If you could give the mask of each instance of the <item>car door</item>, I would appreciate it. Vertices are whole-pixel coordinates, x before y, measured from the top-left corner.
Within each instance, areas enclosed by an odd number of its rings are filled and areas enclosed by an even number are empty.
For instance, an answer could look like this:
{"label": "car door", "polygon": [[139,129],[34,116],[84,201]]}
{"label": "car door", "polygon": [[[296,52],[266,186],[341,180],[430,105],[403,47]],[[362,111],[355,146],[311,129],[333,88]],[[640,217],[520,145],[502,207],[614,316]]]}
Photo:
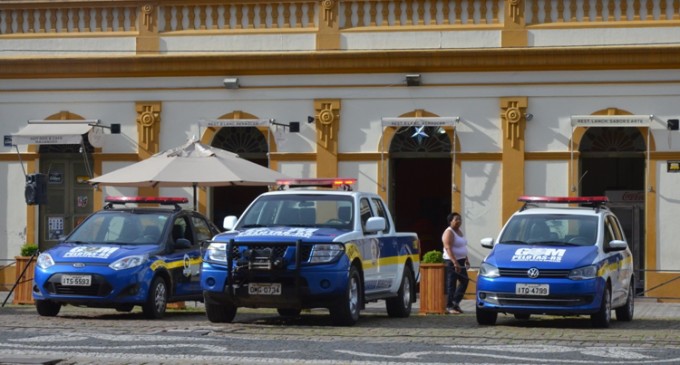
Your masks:
{"label": "car door", "polygon": [[[616,252],[617,261],[616,280],[612,276],[612,283],[613,287],[612,292],[612,298],[615,303],[623,299],[624,301],[627,296],[627,291],[629,287],[632,268],[631,255],[629,250],[625,250]],[[618,221],[614,215],[607,215],[607,226],[611,233],[611,240],[625,240],[622,230]],[[607,243],[610,241],[604,241]]]}
{"label": "car door", "polygon": [[383,287],[387,286],[391,287],[398,284],[397,279],[398,270],[401,265],[399,265],[398,257],[401,249],[395,236],[388,235],[384,234],[391,231],[390,222],[386,208],[380,198],[370,198],[375,208],[376,216],[384,218],[386,222],[385,230],[376,233],[376,238],[379,242],[380,256],[382,258],[389,258],[387,263],[380,265],[381,275],[380,279]]}
{"label": "car door", "polygon": [[[194,236],[192,221],[191,217],[187,214],[180,214],[174,218],[169,239],[169,243],[171,248],[168,257],[168,265],[173,279],[175,295],[180,297],[200,295],[200,266],[201,262],[200,253],[200,248]],[[177,243],[179,239],[185,239],[189,241],[191,247],[178,247]]]}

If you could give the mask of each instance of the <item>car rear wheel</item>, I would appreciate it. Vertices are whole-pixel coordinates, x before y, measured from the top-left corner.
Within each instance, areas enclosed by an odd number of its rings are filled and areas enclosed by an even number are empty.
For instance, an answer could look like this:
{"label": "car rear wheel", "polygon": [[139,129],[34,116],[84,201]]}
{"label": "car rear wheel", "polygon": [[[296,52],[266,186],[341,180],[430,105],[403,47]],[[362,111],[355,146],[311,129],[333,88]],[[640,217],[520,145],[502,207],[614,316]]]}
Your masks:
{"label": "car rear wheel", "polygon": [[301,309],[289,308],[277,308],[277,312],[278,312],[280,316],[289,317],[296,317],[300,315],[301,311]]}
{"label": "car rear wheel", "polygon": [[634,279],[631,278],[631,282],[628,291],[627,300],[624,306],[616,309],[616,316],[617,320],[622,321],[632,321],[634,313],[634,298],[635,288],[633,282]]}
{"label": "car rear wheel", "polygon": [[211,304],[206,301],[205,305],[206,315],[210,322],[217,323],[231,323],[235,317],[237,311],[237,307],[230,304]]}
{"label": "car rear wheel", "polygon": [[412,309],[412,304],[411,295],[414,284],[414,280],[412,272],[409,266],[404,266],[404,272],[398,292],[397,296],[386,300],[386,307],[388,316],[403,318],[409,317]]}
{"label": "car rear wheel", "polygon": [[165,313],[167,305],[167,299],[168,295],[166,281],[160,277],[156,277],[152,282],[148,294],[146,303],[142,304],[143,314],[150,319],[159,319],[163,317]]}
{"label": "car rear wheel", "polygon": [[476,310],[476,317],[478,324],[483,325],[495,325],[497,318],[498,313],[493,311],[488,311],[477,307]]}
{"label": "car rear wheel", "polygon": [[41,316],[53,317],[57,315],[61,308],[61,304],[56,303],[48,300],[36,300],[35,303],[37,312]]}
{"label": "car rear wheel", "polygon": [[340,299],[338,304],[330,308],[330,313],[332,321],[335,325],[342,326],[349,326],[353,325],[358,321],[360,314],[361,286],[361,282],[359,273],[355,266],[351,266],[349,273],[349,278],[347,288],[344,297]]}
{"label": "car rear wheel", "polygon": [[609,326],[611,319],[611,298],[610,289],[607,285],[602,296],[602,301],[601,306],[598,312],[591,315],[591,320],[593,327],[602,328],[606,328]]}

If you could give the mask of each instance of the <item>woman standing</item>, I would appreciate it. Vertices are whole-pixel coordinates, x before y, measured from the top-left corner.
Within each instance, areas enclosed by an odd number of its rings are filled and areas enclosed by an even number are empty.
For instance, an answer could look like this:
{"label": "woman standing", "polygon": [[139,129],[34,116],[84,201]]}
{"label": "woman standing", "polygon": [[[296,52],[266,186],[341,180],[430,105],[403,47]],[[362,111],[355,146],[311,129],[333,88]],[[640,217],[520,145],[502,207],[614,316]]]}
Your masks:
{"label": "woman standing", "polygon": [[467,270],[469,267],[467,244],[467,240],[460,229],[461,221],[461,215],[456,212],[452,212],[447,217],[448,226],[442,235],[443,249],[443,255],[446,265],[447,313],[452,314],[459,314],[463,312],[459,305],[465,294],[469,281]]}

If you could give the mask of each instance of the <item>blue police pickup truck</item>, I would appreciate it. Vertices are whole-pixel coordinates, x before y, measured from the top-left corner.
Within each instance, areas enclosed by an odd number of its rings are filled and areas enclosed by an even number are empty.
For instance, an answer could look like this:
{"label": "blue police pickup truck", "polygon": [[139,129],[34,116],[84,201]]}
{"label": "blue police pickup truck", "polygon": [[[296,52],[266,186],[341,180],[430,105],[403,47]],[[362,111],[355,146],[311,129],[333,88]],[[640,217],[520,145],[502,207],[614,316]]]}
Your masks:
{"label": "blue police pickup truck", "polygon": [[227,232],[217,235],[207,249],[202,264],[201,280],[207,317],[212,322],[232,322],[238,307],[275,308],[281,316],[298,316],[302,309],[328,308],[334,325],[347,326],[355,324],[367,302],[385,300],[388,315],[392,317],[408,317],[416,298],[415,291],[419,269],[419,241],[416,233],[397,233],[391,216],[385,203],[378,194],[351,191],[356,179],[303,179],[299,180],[278,181],[280,189],[262,194],[251,203],[240,218],[226,217],[224,223]]}

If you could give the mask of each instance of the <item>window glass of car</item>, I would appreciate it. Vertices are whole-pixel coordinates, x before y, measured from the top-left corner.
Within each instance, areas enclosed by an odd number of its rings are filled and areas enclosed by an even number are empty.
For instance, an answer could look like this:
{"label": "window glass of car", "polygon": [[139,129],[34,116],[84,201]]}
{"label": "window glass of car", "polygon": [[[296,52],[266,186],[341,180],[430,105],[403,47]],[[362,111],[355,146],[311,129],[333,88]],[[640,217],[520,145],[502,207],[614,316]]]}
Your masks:
{"label": "window glass of car", "polygon": [[363,197],[360,201],[360,212],[362,227],[365,228],[367,221],[372,215],[372,211],[370,205],[369,200]]}
{"label": "window glass of car", "polygon": [[213,234],[208,223],[203,219],[194,215],[192,218],[193,224],[195,231],[196,240],[199,242],[210,240],[212,238]]}
{"label": "window glass of car", "polygon": [[526,214],[524,215],[516,215],[511,218],[499,239],[499,243],[516,244],[525,244],[578,245],[595,245],[597,238],[597,228],[598,216],[590,216],[566,214]]}
{"label": "window glass of car", "polygon": [[[611,228],[614,239],[619,240],[624,240],[624,236],[623,232],[622,232],[618,221],[615,216],[611,215],[610,214],[607,218],[607,219],[610,223]],[[605,241],[608,242],[610,241]]]}
{"label": "window glass of car", "polygon": [[122,211],[108,211],[95,214],[91,216],[74,229],[74,231],[66,239],[67,242],[81,243],[107,243],[136,245],[147,244],[158,244],[160,239],[160,233],[169,217],[170,213],[158,212],[135,212],[120,210]]}
{"label": "window glass of car", "polygon": [[383,204],[381,200],[376,198],[372,198],[372,200],[376,207],[376,215],[385,219],[386,225],[384,232],[388,232],[390,228],[390,225],[389,220],[387,216],[386,209]]}

